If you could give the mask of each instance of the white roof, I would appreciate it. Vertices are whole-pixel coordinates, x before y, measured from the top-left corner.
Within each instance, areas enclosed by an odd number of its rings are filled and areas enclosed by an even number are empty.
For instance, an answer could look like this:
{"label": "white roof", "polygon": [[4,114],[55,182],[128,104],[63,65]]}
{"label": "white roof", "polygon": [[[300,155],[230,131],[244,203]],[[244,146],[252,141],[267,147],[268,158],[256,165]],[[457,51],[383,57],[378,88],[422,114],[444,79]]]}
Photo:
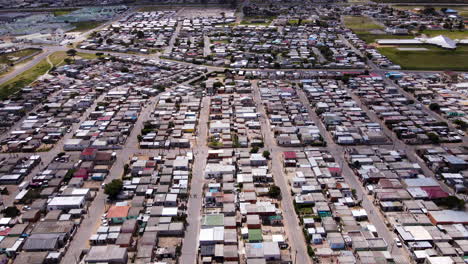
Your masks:
{"label": "white roof", "polygon": [[51,206],[72,205],[79,205],[83,203],[85,199],[85,197],[83,196],[69,196],[67,197],[55,197],[50,201],[48,205]]}

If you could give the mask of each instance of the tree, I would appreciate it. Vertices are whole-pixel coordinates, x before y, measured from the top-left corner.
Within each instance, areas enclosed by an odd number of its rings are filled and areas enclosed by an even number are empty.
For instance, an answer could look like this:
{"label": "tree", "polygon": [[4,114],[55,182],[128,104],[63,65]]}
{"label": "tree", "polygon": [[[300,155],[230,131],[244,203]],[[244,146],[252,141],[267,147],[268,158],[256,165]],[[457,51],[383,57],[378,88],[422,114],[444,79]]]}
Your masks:
{"label": "tree", "polygon": [[447,207],[450,209],[454,209],[463,210],[465,206],[465,202],[461,199],[455,196],[449,196],[436,201],[436,204]]}
{"label": "tree", "polygon": [[281,196],[281,191],[279,187],[275,185],[271,185],[268,192],[268,196],[275,199],[279,199]]}
{"label": "tree", "polygon": [[66,51],[67,56],[72,57],[74,59],[77,54],[77,51],[74,49],[70,49]]}
{"label": "tree", "polygon": [[9,217],[12,218],[17,216],[20,215],[21,212],[20,211],[16,206],[10,206],[1,211],[1,213],[3,213],[5,217]]}
{"label": "tree", "polygon": [[111,38],[109,38],[107,39],[106,40],[106,44],[110,45],[114,42],[113,41]]}
{"label": "tree", "polygon": [[65,58],[64,61],[66,64],[71,64],[72,62],[73,61],[69,58]]}
{"label": "tree", "polygon": [[140,39],[144,38],[145,36],[143,31],[138,31],[137,33],[137,37]]}
{"label": "tree", "polygon": [[264,158],[269,159],[270,157],[270,152],[267,150],[265,150],[265,152],[264,150],[262,154]]}
{"label": "tree", "polygon": [[119,193],[120,193],[123,188],[123,184],[122,180],[118,179],[114,179],[109,183],[105,185],[104,192],[108,195],[110,199],[115,199]]}
{"label": "tree", "polygon": [[460,31],[463,31],[465,29],[465,25],[463,20],[460,20],[458,26],[457,26]]}
{"label": "tree", "polygon": [[465,121],[458,119],[452,122],[457,125],[460,129],[465,130],[468,126],[468,125]]}
{"label": "tree", "polygon": [[437,103],[431,103],[429,106],[430,110],[438,112],[440,109],[440,105]]}
{"label": "tree", "polygon": [[104,55],[104,53],[100,52],[95,53],[95,55],[99,57],[100,57]]}
{"label": "tree", "polygon": [[253,148],[252,146],[252,150],[251,148],[250,153],[258,153],[259,149],[259,147],[258,146],[254,146]]}
{"label": "tree", "polygon": [[440,142],[440,138],[439,137],[436,133],[432,132],[428,132],[430,133],[427,133],[427,135],[429,139],[432,143],[436,144]]}

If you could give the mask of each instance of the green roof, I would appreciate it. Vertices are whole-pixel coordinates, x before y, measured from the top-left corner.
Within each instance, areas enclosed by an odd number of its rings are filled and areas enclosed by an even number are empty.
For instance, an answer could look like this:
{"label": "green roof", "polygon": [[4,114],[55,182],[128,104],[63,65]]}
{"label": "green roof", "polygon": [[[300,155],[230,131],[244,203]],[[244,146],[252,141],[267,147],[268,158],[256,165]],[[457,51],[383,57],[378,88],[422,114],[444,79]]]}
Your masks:
{"label": "green roof", "polygon": [[249,229],[248,234],[248,238],[249,242],[256,241],[263,241],[262,234],[262,233],[261,229]]}
{"label": "green roof", "polygon": [[224,226],[224,215],[220,214],[215,214],[211,215],[205,215],[203,218],[202,222],[202,226]]}

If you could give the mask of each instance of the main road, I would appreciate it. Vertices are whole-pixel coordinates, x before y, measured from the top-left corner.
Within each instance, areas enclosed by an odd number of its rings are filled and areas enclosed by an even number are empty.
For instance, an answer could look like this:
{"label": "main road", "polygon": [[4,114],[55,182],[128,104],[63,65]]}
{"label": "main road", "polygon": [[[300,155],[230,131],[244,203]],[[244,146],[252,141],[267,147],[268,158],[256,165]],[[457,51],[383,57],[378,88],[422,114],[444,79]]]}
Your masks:
{"label": "main road", "polygon": [[195,145],[192,149],[195,159],[192,171],[192,177],[190,185],[190,197],[188,202],[187,211],[188,216],[187,219],[188,225],[183,242],[181,253],[180,262],[182,264],[191,264],[198,263],[197,258],[198,255],[199,233],[201,218],[203,188],[205,181],[204,175],[208,154],[207,138],[208,128],[210,101],[211,97],[205,96],[202,101],[202,107],[199,116],[197,135]]}

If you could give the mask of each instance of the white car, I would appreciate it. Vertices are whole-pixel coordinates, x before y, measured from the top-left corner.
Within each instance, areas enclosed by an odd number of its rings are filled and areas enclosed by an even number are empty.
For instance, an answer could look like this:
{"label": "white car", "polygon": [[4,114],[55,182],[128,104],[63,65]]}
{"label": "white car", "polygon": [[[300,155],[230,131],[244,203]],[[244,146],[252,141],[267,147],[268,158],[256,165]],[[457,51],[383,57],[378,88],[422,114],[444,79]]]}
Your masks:
{"label": "white car", "polygon": [[402,244],[399,238],[395,238],[395,242],[397,246],[398,247],[402,247]]}

